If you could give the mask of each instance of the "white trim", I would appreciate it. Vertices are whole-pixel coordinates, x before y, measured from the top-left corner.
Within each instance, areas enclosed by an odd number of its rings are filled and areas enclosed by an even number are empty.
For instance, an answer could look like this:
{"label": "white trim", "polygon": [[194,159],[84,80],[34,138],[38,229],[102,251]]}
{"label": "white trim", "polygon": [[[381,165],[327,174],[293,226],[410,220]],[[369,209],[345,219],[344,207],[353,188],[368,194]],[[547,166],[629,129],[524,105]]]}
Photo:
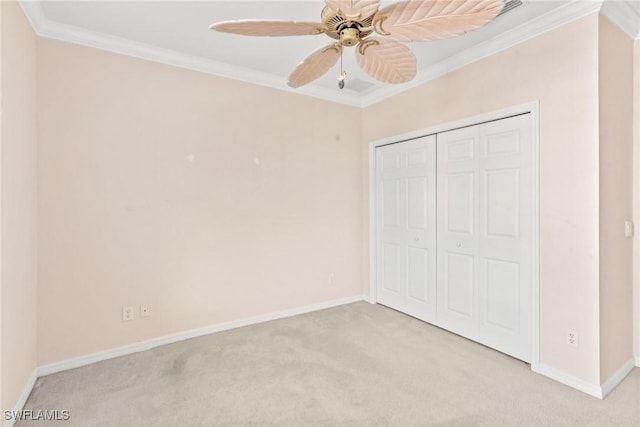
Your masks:
{"label": "white trim", "polygon": [[532,198],[536,201],[532,221],[532,267],[532,328],[531,369],[537,372],[540,364],[539,351],[539,247],[540,198],[539,181],[539,151],[540,147],[539,134],[539,101],[509,107],[501,110],[486,113],[456,121],[450,122],[427,128],[381,139],[369,143],[369,269],[370,273],[369,282],[369,301],[376,303],[376,254],[375,250],[376,238],[376,199],[375,176],[375,149],[381,146],[439,133],[450,130],[527,113],[531,114],[532,126],[532,145],[533,181]]}
{"label": "white trim", "polygon": [[[218,332],[224,331],[270,321],[335,307],[369,299],[366,295],[355,295],[350,297],[346,297],[315,304],[279,311],[238,320],[216,324],[148,340],[137,343],[73,358],[38,367],[33,372],[26,384],[18,400],[14,406],[13,411],[21,411],[33,389],[38,378],[44,376],[102,361],[151,349],[157,347]],[[12,427],[17,420],[5,420],[2,427]]]}
{"label": "white trim", "polygon": [[40,2],[20,0],[20,4],[38,36],[46,37],[157,62],[274,88],[297,94],[307,95],[334,102],[359,107],[365,107],[413,88],[455,70],[492,55],[600,10],[603,0],[573,0],[519,26],[496,36],[431,66],[421,71],[412,82],[401,85],[386,85],[365,95],[352,93],[310,85],[297,89],[293,89],[287,86],[284,76],[277,76],[241,67],[232,66],[212,60],[190,55],[68,25],[49,20],[43,13]]}
{"label": "white trim", "polygon": [[189,339],[223,331],[270,321],[325,309],[365,300],[365,295],[354,295],[354,296],[337,299],[301,307],[288,309],[238,320],[221,323],[177,333],[95,353],[64,360],[39,367],[37,373],[39,377],[122,356]]}
{"label": "white trim", "polygon": [[376,172],[376,159],[375,146],[370,144],[368,152],[369,162],[369,195],[368,199],[369,203],[369,238],[368,242],[369,250],[369,301],[373,304],[377,303],[377,269],[376,258],[377,260],[376,249],[377,236],[376,227],[376,200],[375,196],[376,192],[375,176]]}
{"label": "white trim", "polygon": [[360,95],[311,85],[296,89],[289,87],[286,83],[286,76],[277,76],[243,67],[228,64],[198,56],[183,53],[115,36],[49,20],[44,14],[39,2],[20,0],[21,5],[37,35],[44,37],[89,47],[110,52],[214,75],[272,88],[300,95],[304,95],[352,106],[361,107]]}
{"label": "white trim", "polygon": [[575,389],[600,399],[603,399],[602,389],[599,385],[590,383],[574,376],[564,372],[543,364],[539,364],[538,369],[533,371],[538,373]]}
{"label": "white trim", "polygon": [[550,11],[515,28],[474,46],[420,71],[413,80],[401,86],[388,85],[363,97],[363,106],[369,106],[449,73],[538,36],[596,12],[600,9],[602,0],[574,0]]}
{"label": "white trim", "polygon": [[364,295],[363,297],[363,301],[367,302],[371,304],[376,304],[377,302],[370,298],[368,295]]}
{"label": "white trim", "polygon": [[18,0],[18,2],[36,34],[40,35],[40,29],[45,26],[46,18],[42,9],[41,5],[37,1],[25,0]]}
{"label": "white trim", "polygon": [[532,175],[532,196],[535,201],[535,206],[533,211],[532,226],[532,295],[532,325],[531,368],[534,372],[539,368],[540,362],[540,263],[540,208],[541,204],[540,193],[540,129],[539,100],[528,105],[531,115],[532,143],[533,141],[532,153],[532,162],[533,166]]}
{"label": "white trim", "polygon": [[[14,406],[13,409],[14,412],[18,412],[22,410],[28,398],[32,391],[39,376],[37,367],[32,373],[24,387],[22,392]],[[13,427],[17,420],[15,418],[10,420],[5,420],[2,427]],[[3,420],[4,418],[4,412],[3,414]]]}
{"label": "white trim", "polygon": [[624,32],[632,38],[636,40],[640,39],[640,9],[637,9],[632,6],[629,1],[617,1],[605,0],[600,13],[605,16],[621,29]]}
{"label": "white trim", "polygon": [[617,385],[621,383],[630,372],[637,366],[638,358],[631,358],[626,362],[615,372],[600,386],[590,383],[552,367],[543,364],[539,364],[538,368],[533,370],[538,373],[597,398],[602,399],[608,395]]}
{"label": "white trim", "polygon": [[[640,226],[640,43],[636,42],[634,46],[633,63],[634,86],[633,93],[633,112],[634,116],[633,131],[633,220],[636,227]],[[640,367],[640,232],[636,231],[633,237],[633,292],[633,341],[636,366]]]}
{"label": "white trim", "polygon": [[[508,107],[503,109],[485,113],[470,117],[433,126],[413,131],[376,140],[369,143],[369,149],[371,150],[377,147],[439,133],[462,127],[469,126],[521,114],[531,113],[535,113],[536,118],[538,117],[539,101],[535,101]],[[537,125],[535,127],[537,135]],[[375,159],[375,150],[373,159]]]}
{"label": "white trim", "polygon": [[603,383],[601,387],[602,393],[603,398],[607,396],[616,386],[622,382],[635,366],[635,361],[633,357],[632,357],[626,362]]}

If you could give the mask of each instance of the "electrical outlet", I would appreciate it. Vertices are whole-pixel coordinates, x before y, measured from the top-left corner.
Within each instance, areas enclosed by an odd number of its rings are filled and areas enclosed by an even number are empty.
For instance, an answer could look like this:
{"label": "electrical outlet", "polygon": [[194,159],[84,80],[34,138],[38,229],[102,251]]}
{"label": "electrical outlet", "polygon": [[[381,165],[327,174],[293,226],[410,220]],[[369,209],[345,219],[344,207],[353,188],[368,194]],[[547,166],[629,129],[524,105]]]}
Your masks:
{"label": "electrical outlet", "polygon": [[577,348],[579,344],[579,337],[577,332],[571,330],[567,330],[566,333],[566,341],[569,346]]}
{"label": "electrical outlet", "polygon": [[125,306],[122,310],[122,320],[125,321],[130,321],[134,319],[134,312],[133,307],[129,306]]}
{"label": "electrical outlet", "polygon": [[151,316],[151,306],[147,304],[141,304],[140,307],[140,313],[141,317],[147,317]]}

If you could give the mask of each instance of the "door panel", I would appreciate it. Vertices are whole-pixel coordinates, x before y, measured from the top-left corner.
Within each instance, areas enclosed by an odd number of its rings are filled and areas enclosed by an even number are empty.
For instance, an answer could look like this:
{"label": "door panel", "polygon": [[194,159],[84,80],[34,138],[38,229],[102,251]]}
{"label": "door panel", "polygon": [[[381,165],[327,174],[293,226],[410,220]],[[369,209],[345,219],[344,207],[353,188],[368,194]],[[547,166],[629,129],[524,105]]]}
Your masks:
{"label": "door panel", "polygon": [[427,212],[428,208],[427,197],[434,197],[434,195],[428,193],[428,182],[426,178],[422,177],[412,178],[407,179],[408,191],[407,195],[408,197],[407,215],[408,213],[408,228],[415,230],[425,231],[426,232],[428,228],[429,213]]}
{"label": "door panel", "polygon": [[477,127],[469,127],[437,135],[437,214],[438,218],[437,255],[437,324],[453,332],[470,338],[476,335],[478,271],[477,254],[478,236],[478,172],[477,161],[479,131]]}
{"label": "door panel", "polygon": [[479,341],[525,361],[531,361],[532,307],[532,212],[535,206],[532,187],[532,138],[530,116],[527,114],[480,125],[479,144],[480,159],[479,170],[484,177],[480,189],[480,213],[483,226],[482,242],[478,256],[482,262],[479,282],[480,318],[478,329]]}
{"label": "door panel", "polygon": [[407,152],[407,163],[409,167],[434,167],[427,162],[429,161],[428,150],[424,147],[418,148],[420,149],[412,150]]}
{"label": "door panel", "polygon": [[474,160],[475,142],[475,138],[470,135],[474,132],[465,132],[463,133],[468,134],[466,139],[465,135],[461,135],[461,138],[449,142],[441,147],[439,148],[445,150],[445,157],[447,162],[451,162],[469,160]]}
{"label": "door panel", "polygon": [[385,182],[384,181],[381,196],[383,203],[383,209],[382,213],[384,226],[388,228],[395,228],[399,227],[400,211],[400,181],[397,179],[391,179]]}
{"label": "door panel", "polygon": [[523,360],[531,361],[531,312],[532,266],[531,262],[532,222],[532,150],[530,116],[524,115],[438,134],[438,156],[437,165],[438,187],[438,265],[437,292],[438,298],[437,317],[438,325]]}
{"label": "door panel", "polygon": [[379,163],[382,167],[382,171],[386,173],[391,172],[398,170],[400,163],[400,153],[396,152],[388,152],[382,154],[381,158],[379,159]]}
{"label": "door panel", "polygon": [[383,244],[382,260],[381,267],[382,265],[383,280],[382,284],[385,291],[390,291],[398,294],[400,291],[400,274],[401,258],[400,253],[401,249],[399,245],[388,243]]}
{"label": "door panel", "polygon": [[491,325],[500,327],[517,333],[519,329],[519,264],[515,263],[498,260],[486,259],[486,282],[487,287],[486,292],[486,322]]}
{"label": "door panel", "polygon": [[428,283],[428,260],[429,258],[427,249],[416,247],[408,247],[408,279],[409,283],[408,290],[408,297],[421,302],[426,302],[427,300],[426,288],[425,284]]}
{"label": "door panel", "polygon": [[[485,135],[486,139],[486,158],[494,158],[498,156],[518,154],[520,151],[520,130],[508,130],[503,132],[499,130]],[[485,126],[485,128],[490,127],[496,127],[491,124],[489,126]]]}
{"label": "door panel", "polygon": [[484,204],[486,209],[485,214],[486,223],[485,227],[488,236],[500,238],[501,237],[517,239],[518,237],[520,211],[519,190],[519,169],[499,169],[485,172],[485,176],[486,180],[484,185],[486,189]]}
{"label": "door panel", "polygon": [[462,173],[453,173],[445,176],[446,181],[444,185],[446,198],[446,229],[451,233],[473,234],[474,204],[474,186],[475,174],[472,172],[464,172]]}
{"label": "door panel", "polygon": [[426,321],[435,322],[436,294],[436,219],[435,201],[436,179],[435,136],[423,138],[376,148],[376,164],[377,212],[382,213],[377,219],[376,229],[377,235],[377,298],[380,303]]}
{"label": "door panel", "polygon": [[474,260],[473,256],[453,253],[449,252],[446,256],[446,294],[445,294],[447,310],[456,314],[469,318],[473,317],[474,273]]}

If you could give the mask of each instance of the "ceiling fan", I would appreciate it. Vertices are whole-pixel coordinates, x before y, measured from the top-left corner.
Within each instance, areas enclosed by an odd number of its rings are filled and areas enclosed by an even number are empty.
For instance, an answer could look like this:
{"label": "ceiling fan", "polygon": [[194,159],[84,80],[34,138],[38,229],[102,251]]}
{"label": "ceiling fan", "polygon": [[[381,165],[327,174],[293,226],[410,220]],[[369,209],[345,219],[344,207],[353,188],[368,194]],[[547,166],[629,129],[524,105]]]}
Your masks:
{"label": "ceiling fan", "polygon": [[[289,77],[288,85],[295,88],[308,84],[328,72],[342,55],[343,47],[356,47],[356,60],[362,69],[376,79],[386,83],[403,83],[411,80],[416,76],[417,66],[415,56],[409,48],[399,42],[425,41],[441,39],[460,35],[487,24],[499,14],[504,6],[504,0],[407,0],[379,9],[381,0],[325,0],[326,4],[321,13],[321,23],[278,20],[249,20],[227,21],[212,24],[210,28],[217,31],[250,36],[288,36],[325,34],[337,41],[321,48],[299,63]],[[338,87],[344,87],[345,72],[341,70]],[[374,37],[373,33],[383,37]]]}

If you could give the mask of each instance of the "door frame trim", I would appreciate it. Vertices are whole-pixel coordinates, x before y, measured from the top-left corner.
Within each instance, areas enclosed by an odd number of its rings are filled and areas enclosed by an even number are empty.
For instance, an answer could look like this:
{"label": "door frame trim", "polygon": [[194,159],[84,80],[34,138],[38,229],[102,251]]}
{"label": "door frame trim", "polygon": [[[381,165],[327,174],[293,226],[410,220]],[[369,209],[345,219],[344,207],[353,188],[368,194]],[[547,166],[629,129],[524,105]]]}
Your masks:
{"label": "door frame trim", "polygon": [[539,349],[540,321],[539,305],[540,293],[539,285],[540,253],[540,162],[539,101],[530,102],[434,126],[373,141],[368,145],[369,169],[369,290],[367,301],[373,304],[377,303],[377,291],[376,244],[377,240],[376,225],[376,148],[448,131],[523,114],[530,114],[532,127],[532,196],[534,203],[532,227],[532,324],[531,369],[535,372],[539,371],[540,361]]}

